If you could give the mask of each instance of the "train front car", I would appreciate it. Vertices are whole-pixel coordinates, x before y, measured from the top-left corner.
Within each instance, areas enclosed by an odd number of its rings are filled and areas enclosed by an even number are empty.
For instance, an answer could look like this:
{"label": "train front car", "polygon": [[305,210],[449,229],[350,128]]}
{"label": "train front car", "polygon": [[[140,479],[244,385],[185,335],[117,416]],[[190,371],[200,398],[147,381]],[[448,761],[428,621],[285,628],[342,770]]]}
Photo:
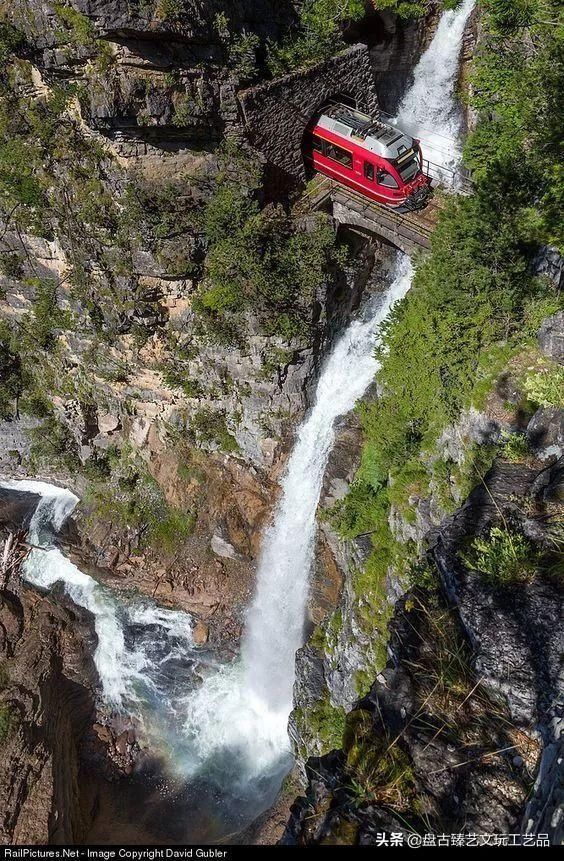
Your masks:
{"label": "train front car", "polygon": [[308,134],[309,150],[306,155],[315,170],[351,188],[362,195],[402,212],[420,209],[427,203],[431,190],[431,181],[423,171],[422,153],[418,141],[395,127],[376,120],[346,105],[336,104],[323,111]]}

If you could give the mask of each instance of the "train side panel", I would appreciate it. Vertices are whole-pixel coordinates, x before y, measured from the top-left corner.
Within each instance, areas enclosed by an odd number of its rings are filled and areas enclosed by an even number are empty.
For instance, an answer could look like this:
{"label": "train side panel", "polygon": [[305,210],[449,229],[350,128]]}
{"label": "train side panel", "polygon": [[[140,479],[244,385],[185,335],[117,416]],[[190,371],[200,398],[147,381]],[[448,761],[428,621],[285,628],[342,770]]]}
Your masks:
{"label": "train side panel", "polygon": [[385,160],[357,145],[352,141],[343,139],[324,128],[314,128],[311,135],[311,150],[313,167],[318,171],[378,202],[393,207],[401,206],[407,200],[407,194],[399,176],[390,164]]}

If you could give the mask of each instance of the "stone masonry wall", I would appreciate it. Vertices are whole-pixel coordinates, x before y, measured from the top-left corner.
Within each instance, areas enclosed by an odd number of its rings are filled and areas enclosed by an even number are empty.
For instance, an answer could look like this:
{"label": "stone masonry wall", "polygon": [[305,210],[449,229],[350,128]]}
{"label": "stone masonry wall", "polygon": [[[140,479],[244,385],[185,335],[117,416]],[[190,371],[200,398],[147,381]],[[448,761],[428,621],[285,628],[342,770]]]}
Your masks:
{"label": "stone masonry wall", "polygon": [[341,95],[354,99],[358,107],[372,114],[378,114],[378,100],[374,76],[367,47],[358,43],[334,57],[309,69],[298,71],[264,84],[239,92],[238,97],[248,135],[253,146],[264,155],[267,161],[267,174],[270,188],[286,189],[304,182],[306,177],[301,148],[304,130],[316,111],[330,98]]}

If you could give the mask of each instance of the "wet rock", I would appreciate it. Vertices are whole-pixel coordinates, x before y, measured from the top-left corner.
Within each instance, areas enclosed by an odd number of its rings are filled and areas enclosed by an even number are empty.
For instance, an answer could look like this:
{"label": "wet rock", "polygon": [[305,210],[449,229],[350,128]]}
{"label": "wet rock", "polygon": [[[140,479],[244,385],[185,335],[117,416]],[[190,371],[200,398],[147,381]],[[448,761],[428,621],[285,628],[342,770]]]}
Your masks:
{"label": "wet rock", "polygon": [[11,844],[81,843],[91,822],[85,802],[84,783],[79,776],[83,762],[83,745],[94,722],[94,692],[97,676],[89,652],[95,645],[93,632],[88,630],[89,621],[63,606],[58,600],[22,587],[14,577],[8,590],[0,592],[0,661],[4,670],[0,698],[4,722],[0,762],[0,842]]}
{"label": "wet rock", "polygon": [[118,754],[123,755],[127,753],[128,749],[129,739],[127,731],[123,731],[117,738],[115,741],[115,748]]}
{"label": "wet rock", "polygon": [[101,741],[107,744],[112,740],[112,734],[111,730],[108,726],[98,723],[93,723],[93,729],[96,734]]}
{"label": "wet rock", "polygon": [[7,529],[16,531],[28,527],[35,510],[40,499],[40,495],[14,490],[8,490],[0,487],[0,525]]}
{"label": "wet rock", "polygon": [[208,642],[209,638],[209,627],[206,623],[199,619],[194,626],[192,630],[192,637],[195,644],[199,646],[204,645]]}

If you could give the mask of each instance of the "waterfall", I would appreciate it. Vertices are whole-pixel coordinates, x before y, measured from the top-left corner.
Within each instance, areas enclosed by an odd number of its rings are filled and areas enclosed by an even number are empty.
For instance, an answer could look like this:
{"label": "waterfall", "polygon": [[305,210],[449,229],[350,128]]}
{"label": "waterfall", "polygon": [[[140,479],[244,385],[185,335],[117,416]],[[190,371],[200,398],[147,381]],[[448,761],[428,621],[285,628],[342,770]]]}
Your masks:
{"label": "waterfall", "polygon": [[[221,767],[228,768],[230,780],[241,782],[281,771],[288,752],[287,721],[292,705],[295,653],[303,641],[310,572],[314,554],[315,516],[325,469],[334,438],[335,420],[350,411],[372,380],[378,367],[373,355],[378,329],[394,302],[403,296],[411,284],[412,268],[408,257],[399,257],[395,278],[379,306],[369,308],[362,319],[354,320],[329,355],[318,382],[314,406],[299,429],[281,486],[282,494],[271,525],[263,539],[255,596],[249,610],[240,663],[211,676],[186,703],[187,719],[186,729],[201,764],[221,761]],[[416,136],[427,138],[425,156],[445,168],[456,169],[460,164],[461,115],[454,95],[463,33],[475,0],[464,0],[456,10],[444,11],[432,41],[415,70],[413,84],[404,97],[395,121]],[[235,761],[226,767],[229,750]]]}
{"label": "waterfall", "polygon": [[422,139],[423,156],[436,166],[443,181],[457,187],[457,174],[462,160],[461,133],[462,117],[460,107],[455,98],[455,91],[458,75],[460,54],[465,27],[475,4],[475,0],[463,0],[456,9],[443,12],[435,34],[429,46],[422,56],[414,71],[414,81],[402,100],[393,122],[416,138]]}
{"label": "waterfall", "polygon": [[409,258],[400,255],[392,283],[386,293],[371,302],[362,318],[354,320],[335,345],[327,359],[319,377],[313,407],[298,431],[295,444],[281,485],[282,493],[272,525],[265,535],[258,574],[256,595],[250,609],[242,654],[248,689],[271,710],[289,713],[292,700],[295,652],[303,643],[303,631],[316,527],[316,512],[325,470],[334,439],[335,420],[351,410],[373,380],[377,367],[374,352],[378,329],[394,304],[405,295],[411,283],[412,269]]}
{"label": "waterfall", "polygon": [[264,535],[257,577],[256,595],[249,609],[240,662],[209,678],[187,702],[187,732],[193,739],[192,749],[203,764],[213,762],[240,787],[254,780],[280,777],[288,765],[289,749],[287,722],[291,710],[296,651],[303,643],[310,574],[313,560],[317,509],[325,470],[334,439],[336,420],[350,411],[372,382],[378,366],[374,354],[380,327],[393,305],[405,295],[411,284],[412,266],[408,257],[399,254],[391,285],[385,293],[371,301],[361,317],[354,320],[336,343],[322,369],[317,385],[314,405],[296,433],[296,440],[281,483],[281,496],[270,527]]}

